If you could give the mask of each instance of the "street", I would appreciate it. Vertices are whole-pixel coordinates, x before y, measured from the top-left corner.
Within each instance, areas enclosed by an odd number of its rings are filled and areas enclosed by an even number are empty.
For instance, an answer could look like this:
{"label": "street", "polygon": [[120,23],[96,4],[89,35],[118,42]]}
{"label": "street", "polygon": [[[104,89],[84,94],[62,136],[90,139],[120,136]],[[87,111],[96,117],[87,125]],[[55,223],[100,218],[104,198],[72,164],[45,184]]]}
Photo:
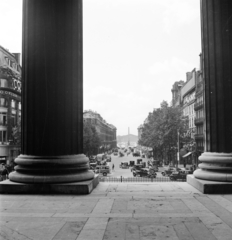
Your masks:
{"label": "street", "polygon": [[[147,162],[148,160],[147,158],[135,157],[134,158],[132,154],[129,154],[128,157],[125,153],[124,157],[114,156],[112,153],[111,158],[112,156],[112,160],[110,164],[111,172],[111,174],[106,175],[109,177],[133,177],[132,173],[130,169],[131,168],[125,169],[123,169],[119,167],[120,163],[123,161],[130,163],[129,162],[134,160],[136,165],[137,159],[141,159],[144,161],[142,162]],[[157,173],[157,177],[162,177],[161,172]],[[114,163],[114,171],[112,171],[112,166]]]}

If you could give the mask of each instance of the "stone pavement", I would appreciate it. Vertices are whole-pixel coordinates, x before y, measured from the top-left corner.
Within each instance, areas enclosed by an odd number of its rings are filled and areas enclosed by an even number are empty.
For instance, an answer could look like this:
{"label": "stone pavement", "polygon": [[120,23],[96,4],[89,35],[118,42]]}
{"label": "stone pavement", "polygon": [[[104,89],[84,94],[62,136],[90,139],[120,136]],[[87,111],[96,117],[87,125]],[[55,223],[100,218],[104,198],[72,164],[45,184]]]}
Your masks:
{"label": "stone pavement", "polygon": [[0,239],[9,240],[88,240],[154,240],[152,239],[161,240],[165,239],[176,240],[232,240],[232,195],[204,195],[194,188],[185,182],[176,182],[156,183],[100,183],[94,191],[89,195],[12,195],[4,194],[0,195]]}

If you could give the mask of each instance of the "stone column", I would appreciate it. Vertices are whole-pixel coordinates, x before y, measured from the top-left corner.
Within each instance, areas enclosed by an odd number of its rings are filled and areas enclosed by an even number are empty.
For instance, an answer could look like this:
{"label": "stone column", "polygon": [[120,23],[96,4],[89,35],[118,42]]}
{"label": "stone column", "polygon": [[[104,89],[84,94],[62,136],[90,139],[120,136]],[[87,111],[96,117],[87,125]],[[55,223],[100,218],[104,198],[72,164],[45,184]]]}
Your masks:
{"label": "stone column", "polygon": [[88,171],[88,159],[83,153],[83,50],[82,17],[82,0],[24,0],[23,7],[23,48],[22,79],[23,83],[22,98],[22,153],[15,161],[18,165],[15,172],[11,173],[9,177],[11,181],[25,183],[65,183],[76,182],[93,179],[94,175],[92,171]]}
{"label": "stone column", "polygon": [[232,182],[232,17],[232,0],[201,0],[202,28],[202,42],[203,64],[204,66],[203,75],[205,82],[206,138],[206,152],[201,155],[198,159],[203,163],[199,164],[200,169],[194,172],[194,177],[199,179],[222,182]]}

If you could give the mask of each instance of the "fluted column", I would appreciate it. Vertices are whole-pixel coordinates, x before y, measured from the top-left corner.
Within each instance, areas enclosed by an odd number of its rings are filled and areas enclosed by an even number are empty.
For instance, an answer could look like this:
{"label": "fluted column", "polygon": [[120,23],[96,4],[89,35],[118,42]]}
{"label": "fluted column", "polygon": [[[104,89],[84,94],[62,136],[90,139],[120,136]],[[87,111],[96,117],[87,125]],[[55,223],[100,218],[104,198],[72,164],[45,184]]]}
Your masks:
{"label": "fluted column", "polygon": [[232,0],[201,0],[202,30],[202,44],[203,58],[205,86],[206,129],[206,152],[201,155],[198,159],[203,163],[199,164],[200,169],[194,172],[194,176],[199,179],[215,181],[223,181],[232,182],[232,17]]}
{"label": "fluted column", "polygon": [[15,172],[11,173],[9,177],[11,181],[26,183],[56,183],[75,182],[93,179],[94,176],[92,172],[88,170],[88,159],[83,153],[83,45],[82,22],[82,0],[24,0],[23,7],[23,49],[22,78],[23,82],[22,99],[22,153],[15,161],[18,165]]}

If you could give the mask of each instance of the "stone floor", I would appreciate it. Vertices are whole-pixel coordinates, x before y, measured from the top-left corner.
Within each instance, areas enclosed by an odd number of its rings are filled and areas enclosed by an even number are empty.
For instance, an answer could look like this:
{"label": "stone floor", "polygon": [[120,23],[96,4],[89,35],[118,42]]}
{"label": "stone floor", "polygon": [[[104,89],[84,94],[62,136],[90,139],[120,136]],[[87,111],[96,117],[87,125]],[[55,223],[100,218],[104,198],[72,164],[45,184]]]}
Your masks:
{"label": "stone floor", "polygon": [[0,195],[0,239],[15,240],[101,240],[151,240],[155,239],[186,240],[232,240],[232,195],[204,195],[187,183],[169,183],[159,183],[100,183],[94,191],[89,195],[82,196],[70,195]]}

